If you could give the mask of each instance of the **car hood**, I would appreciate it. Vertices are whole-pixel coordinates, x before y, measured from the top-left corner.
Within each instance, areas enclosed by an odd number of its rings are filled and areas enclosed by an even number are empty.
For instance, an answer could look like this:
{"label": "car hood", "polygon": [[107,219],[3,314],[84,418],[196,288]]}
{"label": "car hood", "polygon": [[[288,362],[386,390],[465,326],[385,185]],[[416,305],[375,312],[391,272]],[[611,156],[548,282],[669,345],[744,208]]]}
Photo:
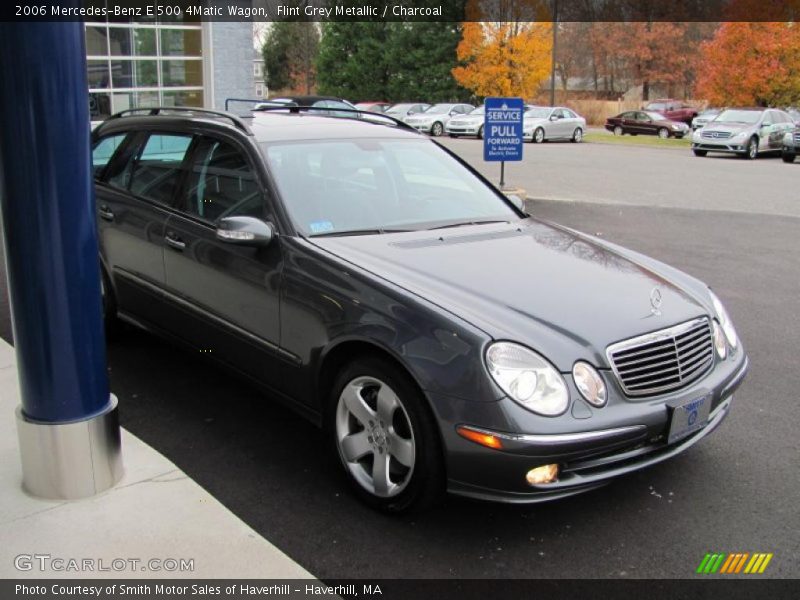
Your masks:
{"label": "car hood", "polygon": [[[491,338],[517,340],[543,353],[563,372],[569,371],[577,358],[587,360],[601,367],[609,367],[604,349],[611,343],[686,321],[709,312],[700,299],[696,280],[668,267],[657,272],[658,263],[632,253],[629,258],[619,249],[573,231],[531,218],[513,224],[479,225],[434,231],[346,237],[312,238],[311,243],[428,300],[486,332]],[[658,310],[654,309],[652,297],[660,295]]]}
{"label": "car hood", "polygon": [[722,131],[736,133],[753,129],[758,125],[754,124],[749,124],[729,122],[723,123],[709,122],[704,128],[704,132],[718,131]]}

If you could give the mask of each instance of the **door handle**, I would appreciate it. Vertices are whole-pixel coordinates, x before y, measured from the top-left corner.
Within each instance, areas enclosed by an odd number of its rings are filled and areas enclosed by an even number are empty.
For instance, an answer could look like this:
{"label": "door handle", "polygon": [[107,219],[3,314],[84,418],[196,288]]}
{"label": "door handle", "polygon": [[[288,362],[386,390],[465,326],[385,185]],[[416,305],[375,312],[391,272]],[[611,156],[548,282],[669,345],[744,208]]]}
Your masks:
{"label": "door handle", "polygon": [[114,214],[112,210],[106,205],[101,205],[98,210],[100,217],[108,221],[114,221]]}
{"label": "door handle", "polygon": [[168,232],[164,238],[167,245],[179,251],[183,251],[187,245],[183,241],[172,232]]}

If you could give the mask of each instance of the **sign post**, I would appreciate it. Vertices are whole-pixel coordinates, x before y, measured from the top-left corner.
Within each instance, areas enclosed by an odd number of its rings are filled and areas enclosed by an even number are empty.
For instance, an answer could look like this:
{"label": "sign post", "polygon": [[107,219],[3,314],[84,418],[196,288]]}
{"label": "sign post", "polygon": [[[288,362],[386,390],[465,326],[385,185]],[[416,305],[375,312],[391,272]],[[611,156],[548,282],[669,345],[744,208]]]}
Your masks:
{"label": "sign post", "polygon": [[520,98],[512,98],[492,97],[485,99],[484,148],[484,160],[488,162],[501,162],[500,190],[505,190],[505,161],[522,161],[524,101]]}

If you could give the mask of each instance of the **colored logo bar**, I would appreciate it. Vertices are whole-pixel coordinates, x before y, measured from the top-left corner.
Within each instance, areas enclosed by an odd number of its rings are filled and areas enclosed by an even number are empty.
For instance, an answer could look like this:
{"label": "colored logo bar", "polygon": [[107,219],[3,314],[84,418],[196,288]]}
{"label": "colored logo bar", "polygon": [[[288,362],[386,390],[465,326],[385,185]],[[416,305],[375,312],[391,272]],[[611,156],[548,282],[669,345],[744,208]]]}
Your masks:
{"label": "colored logo bar", "polygon": [[773,556],[773,553],[707,553],[697,568],[696,574],[762,574],[766,569]]}

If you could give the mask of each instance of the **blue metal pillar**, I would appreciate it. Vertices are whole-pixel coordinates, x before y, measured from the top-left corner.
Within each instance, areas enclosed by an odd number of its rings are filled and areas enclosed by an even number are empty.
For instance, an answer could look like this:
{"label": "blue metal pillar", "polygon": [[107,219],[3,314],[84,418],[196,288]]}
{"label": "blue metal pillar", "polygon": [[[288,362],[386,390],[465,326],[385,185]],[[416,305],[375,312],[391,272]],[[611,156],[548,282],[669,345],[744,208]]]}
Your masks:
{"label": "blue metal pillar", "polygon": [[116,399],[109,393],[102,319],[99,261],[90,150],[90,129],[83,23],[75,22],[0,23],[0,196],[14,336],[22,402],[17,414],[24,487],[36,496],[74,498],[92,495],[113,485],[122,474]]}

